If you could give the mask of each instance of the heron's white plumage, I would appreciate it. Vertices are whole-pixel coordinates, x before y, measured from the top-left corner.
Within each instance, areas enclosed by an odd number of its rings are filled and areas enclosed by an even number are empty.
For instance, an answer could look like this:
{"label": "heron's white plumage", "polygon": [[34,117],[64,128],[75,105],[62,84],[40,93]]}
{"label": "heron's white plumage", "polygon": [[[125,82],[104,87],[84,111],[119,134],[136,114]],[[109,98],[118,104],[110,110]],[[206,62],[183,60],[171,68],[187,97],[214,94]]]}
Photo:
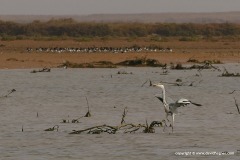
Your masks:
{"label": "heron's white plumage", "polygon": [[175,102],[181,104],[186,105],[191,103],[188,99],[182,98],[180,99]]}
{"label": "heron's white plumage", "polygon": [[189,99],[181,98],[175,102],[169,103],[167,103],[166,98],[166,94],[164,85],[160,83],[156,83],[158,84],[154,84],[152,85],[158,87],[162,89],[162,97],[158,96],[156,96],[163,104],[166,115],[166,119],[168,120],[168,116],[171,115],[172,117],[172,122],[171,127],[172,125],[172,132],[173,130],[174,118],[175,114],[179,113],[178,112],[177,109],[182,106],[185,106],[189,104],[193,104],[197,106],[201,106],[201,104],[194,103],[188,100]]}

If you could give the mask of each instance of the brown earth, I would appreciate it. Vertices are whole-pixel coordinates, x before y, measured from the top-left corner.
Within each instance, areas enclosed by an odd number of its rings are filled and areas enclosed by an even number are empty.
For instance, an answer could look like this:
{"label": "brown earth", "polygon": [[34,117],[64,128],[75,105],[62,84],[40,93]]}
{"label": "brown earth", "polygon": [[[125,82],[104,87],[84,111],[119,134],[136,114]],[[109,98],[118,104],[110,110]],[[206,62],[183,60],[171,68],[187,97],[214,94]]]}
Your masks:
{"label": "brown earth", "polygon": [[[186,63],[190,58],[195,59],[199,61],[210,60],[218,60],[224,63],[240,63],[240,41],[234,40],[217,39],[209,41],[205,40],[199,41],[193,41],[189,42],[179,41],[175,39],[170,39],[165,42],[160,42],[152,41],[141,39],[116,39],[112,40],[102,40],[80,41],[69,40],[47,41],[24,40],[12,41],[0,41],[0,69],[29,68],[56,67],[67,61],[74,63],[88,63],[100,61],[109,61],[116,63],[123,61],[137,58],[146,57],[150,59],[155,59],[162,63]],[[123,47],[135,45],[135,44],[139,46],[148,46],[154,44],[165,48],[169,47],[173,49],[173,52],[159,52],[155,53],[151,52],[147,53],[143,52],[139,53],[72,53],[41,53],[33,52],[29,53],[26,49],[28,47],[34,48],[41,47],[90,47],[95,46],[102,47],[100,46],[115,47]]]}

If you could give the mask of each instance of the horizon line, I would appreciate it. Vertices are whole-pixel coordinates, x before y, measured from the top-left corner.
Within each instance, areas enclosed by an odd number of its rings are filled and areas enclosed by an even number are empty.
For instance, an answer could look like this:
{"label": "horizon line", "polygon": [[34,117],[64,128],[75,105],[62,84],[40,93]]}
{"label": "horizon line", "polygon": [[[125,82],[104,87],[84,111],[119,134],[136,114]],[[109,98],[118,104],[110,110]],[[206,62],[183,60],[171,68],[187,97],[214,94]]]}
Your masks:
{"label": "horizon line", "polygon": [[201,12],[195,11],[197,12],[147,12],[131,13],[100,13],[84,14],[0,14],[0,16],[83,16],[100,15],[133,15],[150,14],[205,14],[222,13],[240,13],[240,11],[221,11],[205,12]]}

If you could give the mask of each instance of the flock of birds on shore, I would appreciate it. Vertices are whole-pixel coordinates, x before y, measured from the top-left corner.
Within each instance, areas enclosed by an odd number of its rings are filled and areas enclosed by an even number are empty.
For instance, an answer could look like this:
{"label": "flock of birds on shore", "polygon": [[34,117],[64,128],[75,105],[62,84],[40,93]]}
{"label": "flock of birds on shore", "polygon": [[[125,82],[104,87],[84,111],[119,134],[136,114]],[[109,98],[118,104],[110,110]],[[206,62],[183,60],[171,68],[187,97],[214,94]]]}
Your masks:
{"label": "flock of birds on shore", "polygon": [[156,46],[142,47],[137,46],[134,46],[130,47],[85,47],[87,48],[81,47],[59,47],[47,47],[29,48],[31,47],[26,48],[26,51],[30,53],[32,52],[43,53],[130,53],[128,52],[132,53],[147,52],[173,52],[173,49],[169,48],[164,48]]}

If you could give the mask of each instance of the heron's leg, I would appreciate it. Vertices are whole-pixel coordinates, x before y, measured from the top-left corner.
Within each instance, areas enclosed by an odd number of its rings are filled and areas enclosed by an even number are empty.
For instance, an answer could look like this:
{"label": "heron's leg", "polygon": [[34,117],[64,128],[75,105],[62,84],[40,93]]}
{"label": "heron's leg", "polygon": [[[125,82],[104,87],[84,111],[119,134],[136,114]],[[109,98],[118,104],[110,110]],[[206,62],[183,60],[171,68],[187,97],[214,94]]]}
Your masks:
{"label": "heron's leg", "polygon": [[163,128],[163,132],[165,132],[166,124],[165,124]]}
{"label": "heron's leg", "polygon": [[174,118],[175,114],[172,114],[172,126],[171,124],[172,128],[172,134],[173,132],[174,120]]}
{"label": "heron's leg", "polygon": [[169,123],[170,120],[168,118],[168,113],[166,113],[166,118]]}
{"label": "heron's leg", "polygon": [[166,121],[164,120],[162,121],[163,127],[163,132],[165,132],[165,128],[167,127]]}

